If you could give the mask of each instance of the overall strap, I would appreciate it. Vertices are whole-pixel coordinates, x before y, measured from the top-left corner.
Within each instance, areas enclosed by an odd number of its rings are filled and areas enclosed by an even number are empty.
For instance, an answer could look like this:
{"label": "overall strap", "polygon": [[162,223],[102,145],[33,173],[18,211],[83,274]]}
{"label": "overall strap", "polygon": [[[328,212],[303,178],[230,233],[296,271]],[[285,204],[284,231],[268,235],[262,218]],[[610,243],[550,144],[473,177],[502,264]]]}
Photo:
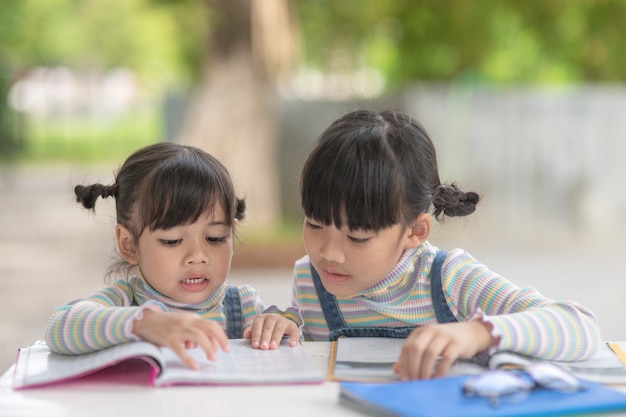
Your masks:
{"label": "overall strap", "polygon": [[347,327],[342,316],[337,303],[336,297],[328,292],[324,287],[321,281],[321,279],[318,273],[315,269],[311,263],[310,266],[313,281],[327,325],[330,331]]}
{"label": "overall strap", "polygon": [[444,250],[439,250],[436,255],[432,265],[430,274],[431,284],[431,296],[436,316],[439,323],[457,322],[458,321],[451,311],[446,301],[442,283],[441,274],[442,265],[447,256],[447,252]]}
{"label": "overall strap", "polygon": [[237,339],[243,337],[243,322],[241,301],[239,291],[237,286],[228,286],[223,303],[225,308],[226,324],[226,331],[229,339]]}
{"label": "overall strap", "polygon": [[325,289],[317,272],[311,263],[310,267],[314,284],[327,325],[329,329],[329,340],[333,341],[341,337],[377,337],[400,338],[406,338],[416,326],[390,327],[347,327],[340,310],[335,296],[331,294]]}
{"label": "overall strap", "polygon": [[310,263],[311,272],[314,284],[327,325],[329,329],[329,340],[333,341],[341,337],[377,337],[400,338],[406,338],[415,327],[414,325],[410,326],[396,327],[347,327],[340,310],[335,296],[329,293],[324,287],[318,273]]}

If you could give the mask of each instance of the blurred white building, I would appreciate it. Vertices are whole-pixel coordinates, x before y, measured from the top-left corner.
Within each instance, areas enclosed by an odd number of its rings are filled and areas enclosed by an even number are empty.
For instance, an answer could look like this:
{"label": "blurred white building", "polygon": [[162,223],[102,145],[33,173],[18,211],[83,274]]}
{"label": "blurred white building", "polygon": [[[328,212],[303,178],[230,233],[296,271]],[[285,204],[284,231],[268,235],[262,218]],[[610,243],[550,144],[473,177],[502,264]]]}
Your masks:
{"label": "blurred white building", "polygon": [[66,67],[34,67],[23,73],[14,81],[9,92],[9,103],[13,109],[24,113],[30,117],[43,117],[59,115],[86,115],[105,118],[119,115],[134,108],[139,103],[139,91],[136,79],[132,71],[126,68],[116,68],[105,72],[93,71],[83,71]]}

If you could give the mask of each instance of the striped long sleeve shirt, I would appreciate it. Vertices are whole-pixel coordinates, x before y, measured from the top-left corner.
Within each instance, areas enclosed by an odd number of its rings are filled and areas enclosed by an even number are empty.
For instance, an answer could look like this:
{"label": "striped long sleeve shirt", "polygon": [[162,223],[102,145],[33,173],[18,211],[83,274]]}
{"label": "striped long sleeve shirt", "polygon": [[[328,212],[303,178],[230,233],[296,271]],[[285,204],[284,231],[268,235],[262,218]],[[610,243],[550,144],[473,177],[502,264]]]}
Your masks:
{"label": "striped long sleeve shirt", "polygon": [[[446,301],[451,311],[458,321],[479,320],[492,324],[492,336],[499,342],[492,350],[507,350],[549,360],[573,361],[588,358],[596,352],[602,342],[599,326],[593,313],[575,302],[553,300],[545,297],[533,287],[519,287],[490,270],[461,248],[449,251],[442,267],[441,278]],[[437,248],[426,242],[417,248],[406,251],[389,274],[373,286],[349,297],[336,297],[338,305],[347,327],[388,327],[417,326],[437,323],[431,297],[430,270]],[[329,330],[313,283],[309,260],[306,255],[295,263],[292,293],[292,304],[300,310],[304,320],[303,333],[305,340],[328,340]]]}
{"label": "striped long sleeve shirt", "polygon": [[[227,286],[223,285],[207,299],[197,304],[186,304],[177,302],[153,289],[141,276],[134,276],[127,279],[119,279],[111,286],[105,288],[84,299],[75,300],[55,310],[50,317],[45,334],[45,340],[52,351],[64,354],[76,354],[87,353],[118,344],[140,340],[132,331],[134,321],[141,318],[145,308],[161,311],[179,311],[194,312],[209,320],[217,321],[225,330],[226,326],[225,308],[223,304]],[[238,286],[242,306],[243,328],[251,325],[255,316],[262,313],[275,313],[283,315],[300,325],[302,320],[298,310],[290,306],[284,313],[274,306],[266,308],[253,288],[247,285]]]}

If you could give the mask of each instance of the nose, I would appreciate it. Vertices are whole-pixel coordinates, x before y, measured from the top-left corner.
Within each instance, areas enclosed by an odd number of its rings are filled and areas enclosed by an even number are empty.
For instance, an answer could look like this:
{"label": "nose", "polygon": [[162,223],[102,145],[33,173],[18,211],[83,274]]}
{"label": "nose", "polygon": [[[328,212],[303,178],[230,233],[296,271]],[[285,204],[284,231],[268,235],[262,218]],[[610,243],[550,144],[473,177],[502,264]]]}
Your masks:
{"label": "nose", "polygon": [[209,258],[207,250],[206,252],[207,243],[203,240],[201,241],[193,241],[189,242],[188,250],[187,251],[185,261],[186,264],[209,264]]}
{"label": "nose", "polygon": [[336,263],[345,263],[345,253],[340,239],[338,236],[334,236],[330,233],[326,233],[322,241],[319,254],[325,261]]}

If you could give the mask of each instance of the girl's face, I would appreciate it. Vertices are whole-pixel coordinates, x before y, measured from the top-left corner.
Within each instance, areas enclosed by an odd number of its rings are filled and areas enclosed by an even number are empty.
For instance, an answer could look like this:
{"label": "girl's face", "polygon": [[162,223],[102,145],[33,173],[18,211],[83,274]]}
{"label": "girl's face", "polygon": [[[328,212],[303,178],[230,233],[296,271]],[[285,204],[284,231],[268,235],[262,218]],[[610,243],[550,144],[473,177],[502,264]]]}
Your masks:
{"label": "girl's face", "polygon": [[[305,248],[313,265],[319,274],[323,284],[327,291],[336,296],[349,296],[372,286],[385,277],[393,268],[404,251],[412,247],[416,247],[425,240],[430,230],[430,217],[422,214],[414,226],[408,227],[396,224],[391,227],[378,231],[358,230],[351,230],[344,224],[341,228],[337,228],[334,224],[324,225],[310,218],[305,218],[303,232]],[[428,218],[421,219],[422,215]]]}
{"label": "girl's face", "polygon": [[[139,237],[137,244],[133,243],[129,232],[124,226],[118,225],[118,242],[122,253],[131,264],[139,265],[146,280],[154,289],[178,302],[193,304],[204,301],[225,282],[230,269],[233,252],[233,229],[228,226],[223,209],[218,204],[212,214],[202,214],[195,223],[178,226],[167,230],[159,229],[152,231],[146,228]],[[125,237],[126,232],[129,236]]]}

